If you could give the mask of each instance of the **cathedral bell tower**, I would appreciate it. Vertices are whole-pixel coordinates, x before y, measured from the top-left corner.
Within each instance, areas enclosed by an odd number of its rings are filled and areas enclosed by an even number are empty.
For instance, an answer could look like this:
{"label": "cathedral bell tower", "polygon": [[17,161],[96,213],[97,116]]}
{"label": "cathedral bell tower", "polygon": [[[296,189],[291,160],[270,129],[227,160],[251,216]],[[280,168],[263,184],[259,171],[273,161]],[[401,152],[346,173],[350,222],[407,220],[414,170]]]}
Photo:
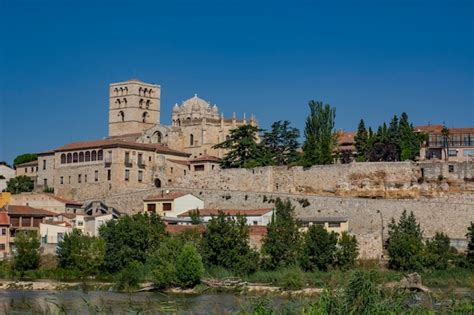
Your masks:
{"label": "cathedral bell tower", "polygon": [[158,85],[146,83],[136,80],[131,80],[123,82],[109,84],[109,137],[136,133],[140,133],[152,127],[160,122],[160,99],[161,87]]}

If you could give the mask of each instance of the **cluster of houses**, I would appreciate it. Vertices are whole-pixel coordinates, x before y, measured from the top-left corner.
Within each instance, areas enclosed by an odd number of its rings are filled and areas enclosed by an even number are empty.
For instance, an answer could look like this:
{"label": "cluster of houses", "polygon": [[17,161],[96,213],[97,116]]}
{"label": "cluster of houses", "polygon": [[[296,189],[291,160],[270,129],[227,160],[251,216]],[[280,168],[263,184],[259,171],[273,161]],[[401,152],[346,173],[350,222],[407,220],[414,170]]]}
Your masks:
{"label": "cluster of houses", "polygon": [[[0,260],[9,257],[15,252],[15,236],[20,231],[36,231],[41,241],[41,254],[55,254],[58,245],[66,234],[77,228],[86,235],[93,236],[98,236],[100,226],[119,217],[121,213],[100,201],[83,203],[65,199],[48,193],[37,193],[33,192],[13,195],[9,193],[0,193]],[[258,248],[267,230],[266,226],[271,222],[274,212],[274,208],[248,209],[234,209],[206,208],[203,200],[189,193],[162,191],[160,193],[146,197],[143,201],[143,212],[148,213],[154,213],[162,217],[169,233],[178,233],[188,229],[196,229],[202,232],[209,221],[220,212],[232,217],[239,215],[245,218],[249,227],[250,241],[251,245]],[[340,233],[348,230],[348,219],[343,217],[315,217],[311,218],[302,218],[302,229],[306,229],[309,225],[318,224],[323,226],[329,231]],[[199,217],[196,223],[196,213]]]}

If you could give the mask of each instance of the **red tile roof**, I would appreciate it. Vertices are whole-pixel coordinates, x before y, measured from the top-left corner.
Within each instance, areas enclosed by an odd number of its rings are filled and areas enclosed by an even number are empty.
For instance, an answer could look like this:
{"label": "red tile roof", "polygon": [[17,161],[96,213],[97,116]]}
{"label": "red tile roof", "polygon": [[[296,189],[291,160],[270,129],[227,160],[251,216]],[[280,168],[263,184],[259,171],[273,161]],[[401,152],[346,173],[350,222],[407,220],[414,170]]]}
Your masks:
{"label": "red tile roof", "polygon": [[55,215],[57,216],[61,216],[65,217],[69,219],[74,219],[76,216],[76,214],[72,213],[62,213]]}
{"label": "red tile roof", "polygon": [[[245,216],[258,216],[263,215],[273,210],[273,208],[250,209],[211,209],[208,208],[204,209],[199,209],[199,215],[202,216],[213,216],[217,215],[221,211],[225,213],[226,215],[235,216],[239,214]],[[190,213],[196,210],[190,210],[185,212],[178,215],[178,217],[186,217],[190,216]]]}
{"label": "red tile roof", "polygon": [[189,166],[190,164],[190,162],[186,160],[178,160],[172,159],[168,159],[166,160],[174,163],[179,164],[186,166]]}
{"label": "red tile roof", "polygon": [[343,131],[338,134],[338,141],[339,145],[350,144],[354,144],[355,142],[355,132],[345,132]]}
{"label": "red tile roof", "polygon": [[67,144],[54,150],[57,152],[77,150],[92,148],[108,148],[119,147],[128,148],[147,151],[154,151],[158,153],[188,157],[191,154],[171,149],[166,146],[159,144],[146,144],[129,141],[122,140],[118,139],[106,139],[102,140],[98,140],[90,141],[78,142]]}
{"label": "red tile roof", "polygon": [[220,158],[214,156],[204,155],[205,156],[201,156],[190,161],[191,163],[202,162],[213,162],[218,163],[220,160]]}
{"label": "red tile roof", "polygon": [[80,202],[75,201],[66,199],[59,196],[57,196],[53,194],[47,194],[47,195],[56,200],[66,204],[77,205],[82,206],[82,203]]}
{"label": "red tile roof", "polygon": [[44,222],[41,223],[45,224],[56,225],[60,226],[71,227],[71,224],[65,221],[48,221]]}
{"label": "red tile roof", "polygon": [[57,214],[55,213],[47,210],[21,205],[6,205],[5,208],[6,212],[11,216],[12,215],[20,215],[37,216],[42,217],[49,216],[53,216]]}
{"label": "red tile roof", "polygon": [[187,195],[187,193],[173,192],[171,192],[167,194],[165,193],[161,193],[149,196],[145,199],[143,200],[146,201],[169,201],[174,200],[180,197]]}
{"label": "red tile roof", "polygon": [[[429,133],[437,134],[441,134],[441,133],[443,129],[443,125],[422,125],[418,126],[415,126],[414,129],[415,131]],[[469,133],[474,133],[474,128],[470,127],[466,127],[468,128],[448,128],[450,133],[450,134]]]}
{"label": "red tile roof", "polygon": [[0,211],[0,225],[10,225],[10,219],[7,212],[5,211]]}
{"label": "red tile roof", "polygon": [[181,233],[188,230],[195,230],[201,232],[201,233],[204,232],[205,228],[203,225],[166,225],[166,231],[171,234],[174,234]]}
{"label": "red tile roof", "polygon": [[19,164],[16,165],[16,168],[20,167],[33,166],[37,166],[38,164],[38,160],[34,160],[34,161],[27,162]]}

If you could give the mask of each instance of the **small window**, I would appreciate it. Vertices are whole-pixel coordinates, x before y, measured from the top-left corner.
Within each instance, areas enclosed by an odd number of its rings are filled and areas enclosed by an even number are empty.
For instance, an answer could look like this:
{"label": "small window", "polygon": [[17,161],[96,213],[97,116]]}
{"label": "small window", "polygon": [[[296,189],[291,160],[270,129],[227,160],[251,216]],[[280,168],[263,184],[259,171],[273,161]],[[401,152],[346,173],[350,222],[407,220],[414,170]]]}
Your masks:
{"label": "small window", "polygon": [[172,209],[172,204],[170,203],[163,203],[163,211],[171,211]]}
{"label": "small window", "polygon": [[195,165],[194,167],[194,171],[204,171],[204,165]]}
{"label": "small window", "polygon": [[328,225],[330,228],[339,228],[341,225],[341,223],[339,222],[329,222]]}
{"label": "small window", "polygon": [[458,153],[459,152],[455,149],[449,149],[448,152],[448,156],[452,157],[456,157]]}
{"label": "small window", "polygon": [[5,244],[0,244],[0,251],[5,251]]}
{"label": "small window", "polygon": [[449,173],[453,173],[454,171],[454,165],[448,165],[448,171]]}
{"label": "small window", "polygon": [[190,146],[192,146],[194,145],[194,136],[195,135],[191,134],[189,140],[190,138],[190,144],[189,142]]}
{"label": "small window", "polygon": [[94,177],[95,182],[98,182],[99,178],[99,173],[97,169],[95,172],[95,179]]}
{"label": "small window", "polygon": [[84,182],[87,183],[87,174],[85,174],[84,177]]}
{"label": "small window", "polygon": [[71,184],[71,176],[69,176],[68,179],[68,183]]}
{"label": "small window", "polygon": [[74,153],[73,156],[73,163],[77,163],[78,161],[78,153]]}
{"label": "small window", "polygon": [[81,174],[78,174],[78,183],[81,183],[82,182],[82,178]]}
{"label": "small window", "polygon": [[258,221],[253,221],[253,225],[258,225]]}
{"label": "small window", "polygon": [[46,160],[43,160],[43,170],[46,170]]}
{"label": "small window", "polygon": [[79,162],[84,162],[84,152],[80,152],[79,155]]}
{"label": "small window", "polygon": [[111,179],[111,171],[109,168],[107,171],[107,180],[110,181]]}
{"label": "small window", "polygon": [[60,178],[60,183],[61,185],[64,184],[64,178],[62,175]]}
{"label": "small window", "polygon": [[25,168],[25,173],[28,173],[28,168]]}
{"label": "small window", "polygon": [[129,152],[125,152],[125,164],[130,164],[130,154]]}
{"label": "small window", "polygon": [[45,179],[47,178],[43,179],[43,183],[44,187],[48,187],[47,179]]}
{"label": "small window", "polygon": [[91,156],[91,161],[96,161],[97,159],[97,152],[96,151],[92,151]]}
{"label": "small window", "polygon": [[147,204],[147,211],[152,212],[156,212],[156,204],[152,203],[154,204]]}
{"label": "small window", "polygon": [[83,226],[83,221],[78,221],[77,224],[79,226]]}
{"label": "small window", "polygon": [[125,171],[125,181],[129,181],[129,178],[130,172],[127,168]]}
{"label": "small window", "polygon": [[7,229],[6,228],[2,228],[1,231],[2,234],[0,235],[6,235]]}
{"label": "small window", "polygon": [[138,171],[138,181],[141,182],[143,181],[143,171]]}
{"label": "small window", "polygon": [[170,168],[170,173],[173,174],[173,167]]}
{"label": "small window", "polygon": [[66,155],[65,154],[61,154],[61,164],[65,164],[66,162]]}

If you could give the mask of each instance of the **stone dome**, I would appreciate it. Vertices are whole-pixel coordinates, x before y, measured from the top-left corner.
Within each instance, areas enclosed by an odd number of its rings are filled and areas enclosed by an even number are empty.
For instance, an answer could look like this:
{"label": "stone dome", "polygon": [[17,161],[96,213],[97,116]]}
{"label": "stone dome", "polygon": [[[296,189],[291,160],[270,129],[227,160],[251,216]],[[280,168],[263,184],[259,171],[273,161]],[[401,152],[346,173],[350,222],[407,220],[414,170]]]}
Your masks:
{"label": "stone dome", "polygon": [[203,111],[207,110],[210,106],[210,104],[204,100],[200,98],[195,93],[194,97],[191,98],[183,102],[181,106],[185,111]]}

